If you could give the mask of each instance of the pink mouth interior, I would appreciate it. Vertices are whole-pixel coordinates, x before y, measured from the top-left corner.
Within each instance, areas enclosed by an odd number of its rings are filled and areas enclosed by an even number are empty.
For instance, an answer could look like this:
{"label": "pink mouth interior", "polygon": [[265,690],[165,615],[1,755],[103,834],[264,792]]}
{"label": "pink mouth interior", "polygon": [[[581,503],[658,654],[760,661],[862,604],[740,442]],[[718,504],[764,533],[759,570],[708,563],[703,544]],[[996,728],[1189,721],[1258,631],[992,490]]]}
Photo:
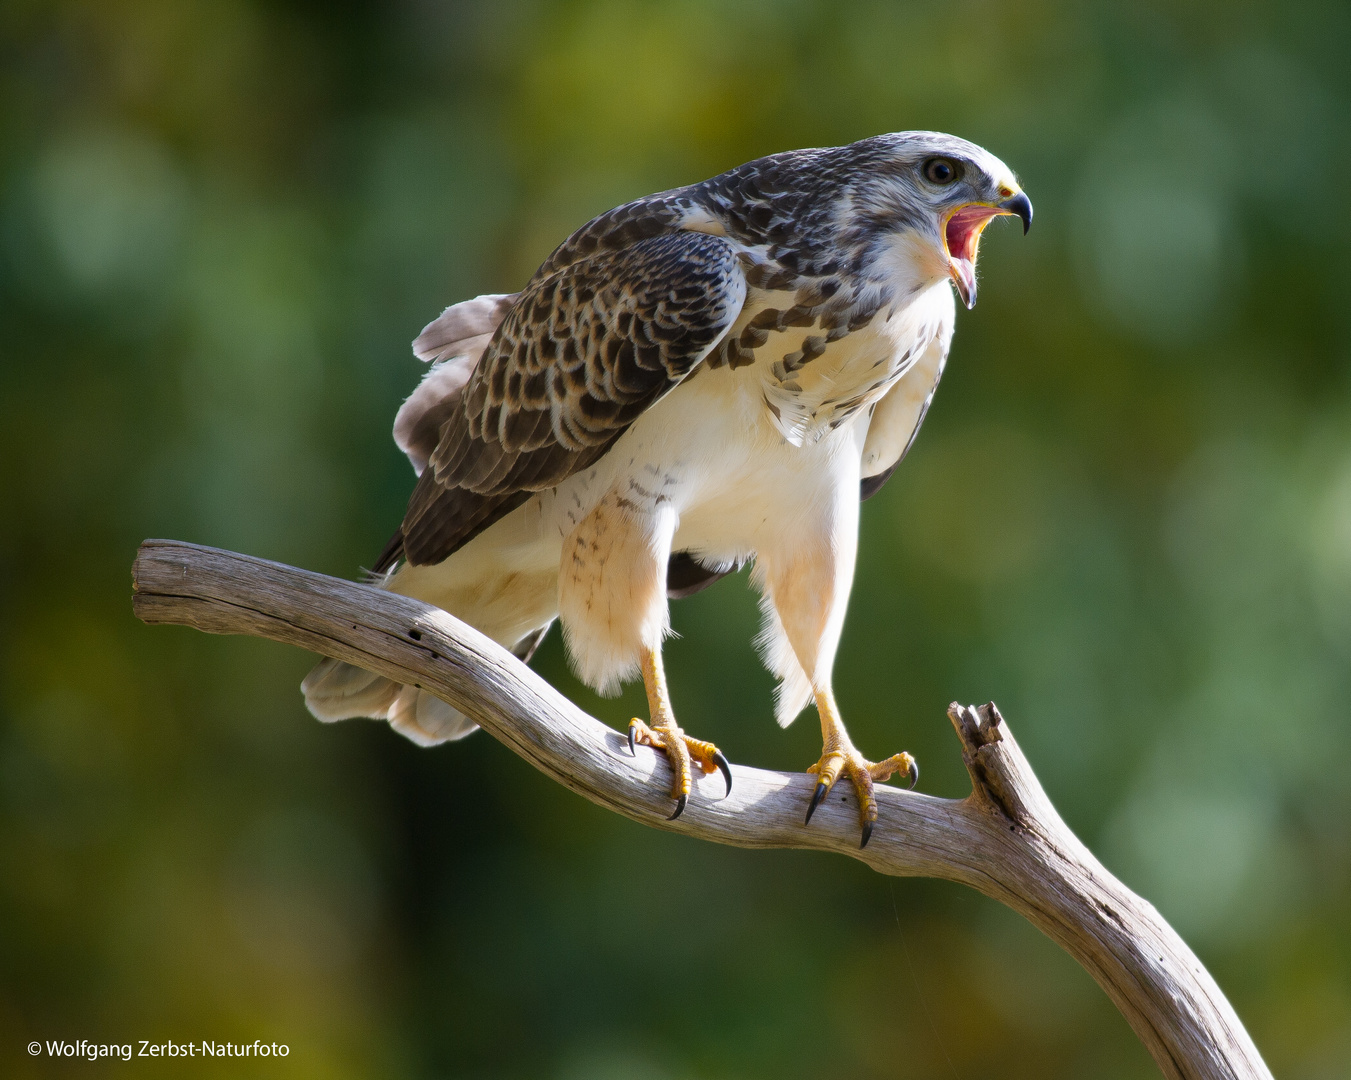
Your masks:
{"label": "pink mouth interior", "polygon": [[945,234],[950,259],[974,263],[981,229],[992,218],[1002,212],[992,207],[976,205],[970,205],[961,208],[950,217],[946,225]]}

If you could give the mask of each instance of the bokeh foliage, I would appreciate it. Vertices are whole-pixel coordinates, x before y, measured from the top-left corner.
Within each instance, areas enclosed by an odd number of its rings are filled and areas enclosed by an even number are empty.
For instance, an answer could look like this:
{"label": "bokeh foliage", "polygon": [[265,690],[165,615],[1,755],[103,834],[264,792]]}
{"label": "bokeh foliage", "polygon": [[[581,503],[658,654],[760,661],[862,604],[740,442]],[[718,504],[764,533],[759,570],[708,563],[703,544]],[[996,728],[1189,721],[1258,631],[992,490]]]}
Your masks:
{"label": "bokeh foliage", "polygon": [[[285,1040],[286,1063],[159,1066],[181,1074],[678,1080],[783,1077],[1135,1078],[1157,1073],[1092,981],[1038,934],[990,901],[950,885],[883,879],[838,857],[723,850],[650,831],[596,809],[537,775],[485,736],[423,752],[374,724],[316,725],[295,689],[312,658],[276,645],[139,626],[130,615],[128,565],[143,536],[188,538],[348,576],[374,556],[398,519],[413,478],[387,436],[394,410],[420,374],[406,344],[448,301],[517,287],[565,233],[620,200],[702,178],[763,153],[916,126],[950,130],[983,143],[1017,169],[1038,210],[1029,238],[995,227],[985,244],[981,306],[960,318],[950,370],[916,451],[864,514],[861,565],[836,680],[846,717],[865,752],[916,751],[930,793],[962,795],[966,782],[943,710],[949,700],[998,700],[1068,822],[1188,937],[1228,992],[1279,1077],[1344,1077],[1351,1058],[1351,305],[1350,11],[1343,3],[831,3],[826,0],[504,3],[197,0],[11,0],[0,7],[0,1065],[6,1076],[109,1075],[127,1065],[55,1064],[22,1051],[32,1038]],[[668,664],[683,721],[743,762],[800,770],[819,752],[813,715],[781,734],[751,645],[757,610],[742,576],[677,606]],[[642,695],[601,702],[576,685],[554,634],[536,666],[612,724],[623,725]]]}

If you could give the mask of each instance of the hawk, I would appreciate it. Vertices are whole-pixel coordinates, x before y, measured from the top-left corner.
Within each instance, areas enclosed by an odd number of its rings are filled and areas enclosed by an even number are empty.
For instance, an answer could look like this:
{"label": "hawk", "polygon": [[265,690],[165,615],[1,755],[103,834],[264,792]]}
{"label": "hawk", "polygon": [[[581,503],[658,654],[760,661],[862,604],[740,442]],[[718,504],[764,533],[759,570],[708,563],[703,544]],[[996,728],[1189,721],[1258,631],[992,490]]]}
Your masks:
{"label": "hawk", "polygon": [[[560,620],[571,660],[582,680],[605,694],[640,672],[650,705],[649,720],[632,720],[628,740],[664,750],[672,770],[673,819],[686,808],[694,771],[732,773],[715,745],[687,736],[675,720],[660,649],[669,631],[668,598],[690,594],[751,560],[766,620],[758,644],[778,682],[775,717],[785,727],[812,700],[822,724],[823,749],[806,821],[842,774],[857,791],[864,846],[878,814],[873,782],[919,772],[909,753],[870,762],[851,743],[832,692],[832,671],[854,572],[860,504],[880,488],[911,447],[944,370],[956,316],[951,284],[968,309],[975,304],[977,247],[984,226],[1001,214],[1032,222],[1032,205],[1007,166],[977,145],[946,134],[916,131],[881,135],[841,147],[790,151],[761,158],[697,184],[638,199],[599,216],[566,238],[518,293],[482,296],[447,308],[413,343],[430,370],[396,415],[393,435],[419,475],[401,526],[372,568],[383,588],[439,605],[527,660],[555,619]],[[421,745],[457,739],[475,730],[474,722],[428,693],[329,658],[302,683],[308,707],[320,720],[378,717]]]}

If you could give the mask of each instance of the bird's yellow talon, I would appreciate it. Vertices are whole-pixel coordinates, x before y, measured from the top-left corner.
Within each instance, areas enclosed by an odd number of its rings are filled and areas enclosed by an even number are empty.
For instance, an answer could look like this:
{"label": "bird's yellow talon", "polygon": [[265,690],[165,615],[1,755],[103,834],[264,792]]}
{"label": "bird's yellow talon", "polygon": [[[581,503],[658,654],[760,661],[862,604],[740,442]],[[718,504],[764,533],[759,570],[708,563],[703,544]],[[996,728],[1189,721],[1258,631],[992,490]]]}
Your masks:
{"label": "bird's yellow talon", "polygon": [[696,764],[706,776],[721,771],[726,784],[726,792],[730,794],[732,783],[730,763],[714,743],[689,737],[672,721],[650,725],[637,718],[632,718],[628,729],[630,751],[636,754],[636,745],[640,743],[664,752],[673,771],[672,795],[677,801],[676,812],[670,816],[672,821],[684,811],[692,786],[692,765]]}
{"label": "bird's yellow talon", "polygon": [[896,754],[879,762],[870,762],[853,747],[835,710],[833,699],[827,692],[818,697],[818,706],[822,719],[824,745],[821,758],[806,770],[820,777],[807,809],[806,822],[810,821],[817,808],[842,774],[848,777],[858,798],[861,830],[861,847],[867,846],[879,814],[873,782],[883,782],[899,772],[909,776],[911,788],[918,779],[918,765],[909,753]]}

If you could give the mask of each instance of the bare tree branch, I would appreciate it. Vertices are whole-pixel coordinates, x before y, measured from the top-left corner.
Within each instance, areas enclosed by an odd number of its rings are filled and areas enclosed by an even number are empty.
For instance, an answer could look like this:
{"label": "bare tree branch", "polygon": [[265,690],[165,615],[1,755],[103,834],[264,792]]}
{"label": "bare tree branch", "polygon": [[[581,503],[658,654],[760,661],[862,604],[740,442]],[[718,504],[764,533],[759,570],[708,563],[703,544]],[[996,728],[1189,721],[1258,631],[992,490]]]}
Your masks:
{"label": "bare tree branch", "polygon": [[1071,832],[1056,812],[994,705],[949,708],[974,786],[970,797],[951,801],[879,786],[879,818],[869,847],[859,851],[857,810],[852,794],[832,795],[805,828],[802,818],[816,778],[733,765],[734,791],[724,799],[722,777],[698,777],[685,815],[671,822],[665,758],[644,746],[632,758],[624,736],[589,716],[496,644],[437,607],[373,588],[221,550],[151,539],[142,545],[133,570],[135,612],[144,622],[183,624],[211,633],[248,634],[292,644],[428,689],[477,721],[493,736],[540,770],[585,798],[646,825],[733,846],[827,850],[858,859],[885,875],[938,877],[968,885],[1021,913],[1073,956],[1109,994],[1169,1079],[1270,1078],[1269,1072],[1229,1003],[1190,949],[1149,904],[1118,882]]}

